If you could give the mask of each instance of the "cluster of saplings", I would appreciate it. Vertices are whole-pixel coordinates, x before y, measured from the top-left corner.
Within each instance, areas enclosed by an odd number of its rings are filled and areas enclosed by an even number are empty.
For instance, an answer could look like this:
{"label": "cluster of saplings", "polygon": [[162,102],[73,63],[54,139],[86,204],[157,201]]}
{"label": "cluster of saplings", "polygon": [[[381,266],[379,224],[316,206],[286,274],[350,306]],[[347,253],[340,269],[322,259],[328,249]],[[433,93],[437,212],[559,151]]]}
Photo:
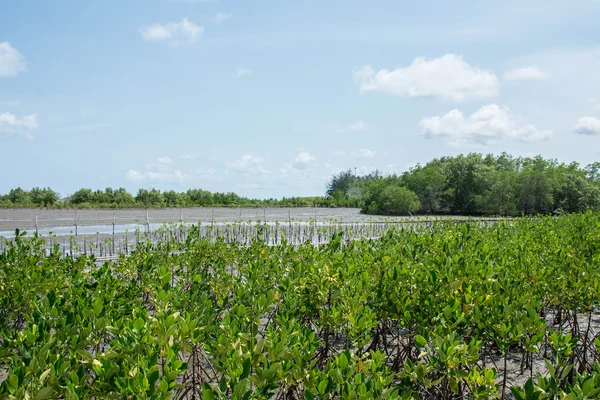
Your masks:
{"label": "cluster of saplings", "polygon": [[410,230],[391,225],[379,239],[352,240],[338,232],[327,244],[267,245],[259,225],[248,231],[247,245],[230,244],[217,230],[205,238],[195,225],[184,240],[164,229],[160,245],[141,240],[130,256],[100,263],[94,256],[64,257],[61,250],[42,239],[19,231],[0,254],[0,400],[94,399],[201,400],[354,400],[465,399],[567,400],[600,398],[600,341],[597,318],[600,301],[600,212],[549,217],[522,218],[485,225],[468,221],[442,221]]}
{"label": "cluster of saplings", "polygon": [[566,164],[539,156],[532,158],[515,158],[505,152],[498,156],[473,154],[435,159],[424,165],[417,165],[401,175],[384,176],[377,171],[365,176],[357,176],[350,170],[335,175],[328,186],[327,194],[336,204],[361,207],[364,214],[399,215],[412,213],[470,215],[498,215],[507,216],[581,212],[600,209],[600,163],[593,163],[584,168],[576,163]]}

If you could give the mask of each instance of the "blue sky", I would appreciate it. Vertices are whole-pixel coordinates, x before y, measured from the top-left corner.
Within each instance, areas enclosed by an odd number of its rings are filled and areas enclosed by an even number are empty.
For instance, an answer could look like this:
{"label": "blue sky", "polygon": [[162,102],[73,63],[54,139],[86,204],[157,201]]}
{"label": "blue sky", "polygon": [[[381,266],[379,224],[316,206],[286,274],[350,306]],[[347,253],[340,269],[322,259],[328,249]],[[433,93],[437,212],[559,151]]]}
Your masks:
{"label": "blue sky", "polygon": [[600,158],[600,0],[553,1],[432,1],[406,2],[386,0],[271,1],[211,0],[6,0],[0,6],[0,140],[1,194],[15,187],[50,186],[65,196],[79,188],[125,187],[134,193],[139,187],[182,190],[198,188],[214,191],[232,191],[255,198],[323,194],[328,177],[341,170],[398,172],[440,156],[471,152],[537,155],[588,164]]}

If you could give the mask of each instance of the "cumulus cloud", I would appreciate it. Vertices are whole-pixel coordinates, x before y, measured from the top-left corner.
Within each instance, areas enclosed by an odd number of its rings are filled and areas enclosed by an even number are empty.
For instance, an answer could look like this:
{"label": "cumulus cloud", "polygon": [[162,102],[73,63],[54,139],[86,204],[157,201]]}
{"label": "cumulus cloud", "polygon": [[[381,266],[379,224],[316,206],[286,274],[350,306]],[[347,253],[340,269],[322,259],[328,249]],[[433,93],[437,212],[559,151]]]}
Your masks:
{"label": "cumulus cloud", "polygon": [[354,157],[359,158],[370,158],[375,157],[377,153],[376,152],[375,150],[364,149],[360,149],[355,152],[353,152],[350,154]]}
{"label": "cumulus cloud", "polygon": [[165,24],[156,23],[140,29],[140,34],[144,40],[153,41],[159,41],[170,40],[171,44],[176,44],[184,42],[195,42],[204,31],[203,27],[197,25],[185,18],[180,22],[172,22]]}
{"label": "cumulus cloud", "polygon": [[549,76],[546,72],[534,66],[527,66],[525,67],[517,68],[510,70],[505,73],[504,78],[508,80],[543,80],[548,78]]}
{"label": "cumulus cloud", "polygon": [[232,13],[220,12],[218,12],[213,19],[213,23],[219,24],[232,17]]}
{"label": "cumulus cloud", "polygon": [[241,78],[245,76],[250,75],[252,71],[251,70],[246,68],[238,67],[236,71],[236,76],[237,78]]}
{"label": "cumulus cloud", "polygon": [[574,128],[574,132],[578,134],[585,135],[600,135],[600,119],[593,117],[581,117],[578,121]]}
{"label": "cumulus cloud", "polygon": [[354,70],[354,81],[358,85],[360,93],[373,92],[378,92],[410,97],[436,97],[458,101],[463,101],[473,99],[481,99],[496,96],[499,91],[499,83],[497,77],[491,72],[472,66],[463,60],[462,56],[454,54],[447,54],[439,58],[429,59],[422,57],[417,58],[407,67],[403,67],[392,70],[383,69],[376,72],[370,64]]}
{"label": "cumulus cloud", "polygon": [[358,120],[358,121],[347,126],[343,126],[336,129],[336,132],[341,133],[343,133],[349,131],[361,131],[366,129],[367,128],[367,124],[363,121],[362,120]]}
{"label": "cumulus cloud", "polygon": [[142,172],[132,169],[127,172],[127,178],[130,182],[137,183],[167,184],[183,184],[185,179],[184,175],[179,169],[160,171],[146,171]]}
{"label": "cumulus cloud", "polygon": [[352,131],[358,131],[366,129],[366,123],[361,120],[360,120],[355,123],[350,125],[349,130]]}
{"label": "cumulus cloud", "polygon": [[263,167],[264,158],[260,157],[253,156],[249,154],[245,154],[240,159],[232,161],[228,163],[227,167],[237,173],[242,173],[248,175],[256,175],[267,174],[270,172]]}
{"label": "cumulus cloud", "polygon": [[553,133],[549,130],[541,130],[531,124],[523,123],[510,113],[509,109],[493,104],[482,107],[466,118],[461,111],[455,109],[442,116],[435,116],[422,119],[419,124],[421,134],[428,138],[443,138],[450,146],[459,147],[464,144],[471,144],[488,145],[493,144],[500,139],[508,139],[526,142],[542,141],[550,138]]}
{"label": "cumulus cloud", "polygon": [[36,114],[26,115],[28,116],[19,117],[14,114],[7,112],[3,113],[0,113],[0,135],[5,138],[16,136],[19,136],[29,140],[33,139],[32,131],[33,131],[39,127]]}
{"label": "cumulus cloud", "polygon": [[299,152],[295,158],[293,163],[292,166],[294,169],[306,169],[313,165],[316,161],[316,157],[311,155],[307,152]]}
{"label": "cumulus cloud", "polygon": [[127,173],[126,179],[134,183],[165,184],[167,185],[174,184],[180,185],[193,176],[189,173],[185,173],[178,169],[173,165],[173,161],[169,156],[157,157],[157,162],[146,164],[145,170],[141,171],[130,169]]}
{"label": "cumulus cloud", "polygon": [[0,42],[0,77],[8,77],[15,76],[21,72],[26,71],[26,66],[25,61],[21,53],[7,42]]}
{"label": "cumulus cloud", "polygon": [[188,154],[181,155],[180,158],[183,159],[190,160],[194,160],[196,157],[188,153]]}

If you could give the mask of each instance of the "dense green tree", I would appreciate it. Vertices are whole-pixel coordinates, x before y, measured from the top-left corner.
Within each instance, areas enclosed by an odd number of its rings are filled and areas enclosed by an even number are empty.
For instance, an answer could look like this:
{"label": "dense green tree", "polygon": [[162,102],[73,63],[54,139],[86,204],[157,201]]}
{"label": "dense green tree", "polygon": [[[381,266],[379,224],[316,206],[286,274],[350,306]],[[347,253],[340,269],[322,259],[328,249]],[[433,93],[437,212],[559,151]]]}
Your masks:
{"label": "dense green tree", "polygon": [[418,196],[421,213],[476,215],[494,215],[511,216],[523,214],[530,215],[564,212],[578,212],[600,209],[600,163],[593,163],[583,169],[576,163],[564,164],[552,159],[547,160],[539,156],[532,158],[514,158],[505,152],[497,156],[489,155],[471,154],[435,159],[423,166],[418,165],[403,174],[400,179],[394,175],[387,177],[354,176],[348,171],[336,175],[327,189],[338,187],[334,192],[327,192],[338,205],[353,198],[364,211],[371,214],[384,214],[384,198],[389,202],[389,196],[384,196],[384,188],[393,186],[406,187]]}
{"label": "dense green tree", "polygon": [[94,196],[94,192],[90,189],[84,188],[82,188],[72,194],[69,199],[70,203],[75,204],[93,203],[95,200]]}
{"label": "dense green tree", "polygon": [[146,206],[151,206],[160,207],[164,205],[164,199],[163,195],[160,190],[154,189],[149,190],[145,189],[140,189],[137,194],[135,199],[138,204]]}
{"label": "dense green tree", "polygon": [[553,178],[549,169],[550,163],[539,156],[534,159],[526,160],[522,171],[519,175],[517,186],[518,188],[517,201],[518,211],[524,214],[533,214],[548,213],[552,211],[554,202],[553,193]]}
{"label": "dense green tree", "polygon": [[337,192],[339,197],[339,193],[345,193],[350,187],[357,179],[353,171],[349,169],[350,170],[343,171],[333,176],[330,182],[328,183],[326,193],[329,196],[333,196]]}
{"label": "dense green tree", "polygon": [[128,192],[124,188],[120,188],[116,190],[115,190],[113,194],[114,202],[116,205],[121,206],[127,206],[135,204],[135,198]]}
{"label": "dense green tree", "polygon": [[189,198],[189,202],[193,205],[200,206],[209,206],[214,204],[215,200],[211,192],[199,189],[191,189],[187,191],[187,197]]}
{"label": "dense green tree", "polygon": [[427,214],[438,213],[445,211],[442,206],[446,182],[446,177],[442,169],[439,165],[429,164],[425,167],[418,165],[403,175],[403,179],[409,189],[416,193],[420,201],[422,211]]}
{"label": "dense green tree", "polygon": [[29,193],[29,197],[33,203],[37,206],[51,206],[55,205],[58,201],[59,197],[58,193],[54,192],[49,188],[44,188],[42,189],[38,187],[34,187]]}
{"label": "dense green tree", "polygon": [[174,191],[175,190],[171,190],[163,193],[163,197],[164,201],[166,207],[175,207],[185,205],[180,201],[182,200],[180,194]]}
{"label": "dense green tree", "polygon": [[507,170],[490,170],[484,177],[485,180],[484,189],[481,194],[476,195],[477,212],[486,215],[513,216],[517,214],[517,206],[515,200],[516,195],[515,188],[517,177],[514,172]]}
{"label": "dense green tree", "polygon": [[385,215],[403,215],[413,213],[419,210],[421,206],[418,196],[413,192],[405,187],[395,186],[391,186],[385,188],[382,192],[380,197],[377,202],[377,213]]}
{"label": "dense green tree", "polygon": [[450,190],[446,192],[448,195],[446,202],[448,207],[453,214],[471,214],[475,213],[477,209],[476,200],[476,195],[485,188],[483,176],[484,163],[481,155],[472,153],[466,156],[460,155],[457,157],[444,159],[445,166],[446,184]]}
{"label": "dense green tree", "polygon": [[15,189],[11,189],[9,193],[8,194],[8,198],[11,202],[12,204],[17,205],[27,205],[32,203],[28,192],[19,187]]}

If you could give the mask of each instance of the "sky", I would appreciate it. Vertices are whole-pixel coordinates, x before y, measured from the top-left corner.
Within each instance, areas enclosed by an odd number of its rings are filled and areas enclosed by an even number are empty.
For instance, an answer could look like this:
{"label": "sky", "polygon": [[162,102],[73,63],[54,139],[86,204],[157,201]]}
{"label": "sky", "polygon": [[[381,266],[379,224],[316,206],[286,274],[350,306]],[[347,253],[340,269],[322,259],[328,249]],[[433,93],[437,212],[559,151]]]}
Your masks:
{"label": "sky", "polygon": [[600,159],[600,0],[463,1],[331,0],[276,1],[271,0],[3,0],[0,9],[0,194],[14,188],[51,187],[65,197],[80,188],[124,187],[135,194],[139,188],[184,191],[190,188],[236,193],[257,198],[322,195],[332,175],[351,168],[361,175],[377,169],[385,173],[399,173],[435,158],[472,152],[546,157],[585,165]]}

